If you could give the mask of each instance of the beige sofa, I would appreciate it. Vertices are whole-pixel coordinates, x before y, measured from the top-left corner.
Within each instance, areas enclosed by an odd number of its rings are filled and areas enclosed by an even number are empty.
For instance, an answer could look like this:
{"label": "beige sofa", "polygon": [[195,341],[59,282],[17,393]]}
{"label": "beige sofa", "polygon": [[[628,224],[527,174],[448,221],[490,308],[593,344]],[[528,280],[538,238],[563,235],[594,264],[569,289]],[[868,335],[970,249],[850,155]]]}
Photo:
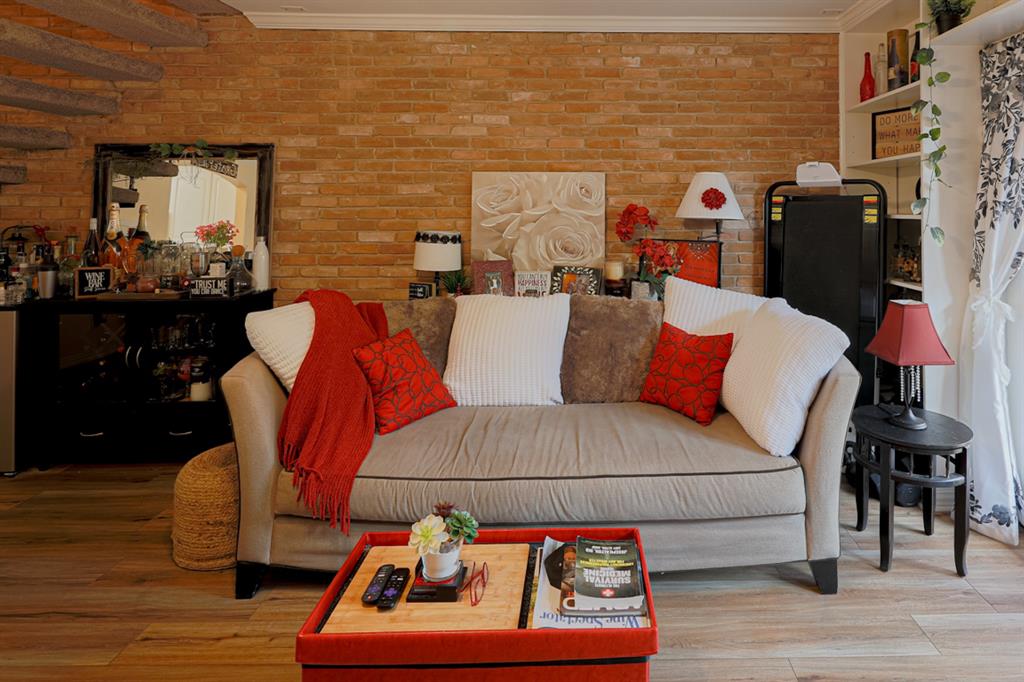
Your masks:
{"label": "beige sofa", "polygon": [[[822,382],[794,457],[773,457],[757,446],[730,414],[721,412],[707,428],[665,408],[636,402],[660,330],[662,304],[601,297],[575,296],[561,365],[564,405],[539,407],[458,407],[445,410],[388,435],[377,437],[357,476],[351,496],[352,526],[349,536],[312,517],[297,498],[290,474],[279,465],[275,440],[287,394],[270,370],[254,353],[225,374],[221,383],[231,414],[239,459],[241,498],[236,597],[253,596],[268,565],[335,571],[362,532],[404,529],[444,498],[470,509],[484,526],[636,526],[641,530],[651,572],[809,560],[821,592],[836,592],[839,553],[838,498],[842,454],[860,375],[846,359],[841,359]],[[430,361],[443,373],[456,304],[450,299],[385,303],[391,334],[410,327]]]}

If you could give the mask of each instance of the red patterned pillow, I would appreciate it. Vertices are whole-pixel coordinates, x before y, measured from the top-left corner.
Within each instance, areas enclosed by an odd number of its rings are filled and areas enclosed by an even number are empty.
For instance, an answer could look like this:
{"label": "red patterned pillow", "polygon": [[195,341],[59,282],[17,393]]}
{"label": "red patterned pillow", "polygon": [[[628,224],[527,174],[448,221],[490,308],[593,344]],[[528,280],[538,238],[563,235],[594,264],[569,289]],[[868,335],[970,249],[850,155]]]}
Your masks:
{"label": "red patterned pillow", "polygon": [[702,336],[693,335],[664,322],[639,401],[662,405],[687,416],[706,426],[713,420],[721,391],[724,371],[731,353],[733,334]]}
{"label": "red patterned pillow", "polygon": [[456,402],[442,382],[440,375],[427,359],[408,328],[388,339],[375,342],[353,350],[354,357],[365,375],[372,391],[377,431],[382,435],[399,429],[415,421],[443,409],[456,406]]}

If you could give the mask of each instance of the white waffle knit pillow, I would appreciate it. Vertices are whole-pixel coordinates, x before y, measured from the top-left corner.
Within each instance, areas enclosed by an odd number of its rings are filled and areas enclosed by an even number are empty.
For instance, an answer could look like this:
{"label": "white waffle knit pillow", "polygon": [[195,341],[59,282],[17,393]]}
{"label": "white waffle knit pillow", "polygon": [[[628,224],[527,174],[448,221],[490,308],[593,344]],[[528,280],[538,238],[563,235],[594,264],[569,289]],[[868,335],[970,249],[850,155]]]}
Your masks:
{"label": "white waffle knit pillow", "polygon": [[705,335],[734,334],[734,348],[738,345],[747,325],[757,309],[768,299],[759,296],[705,286],[676,277],[669,277],[666,282],[663,321],[690,334]]}
{"label": "white waffle knit pillow", "polygon": [[849,340],[842,331],[825,320],[803,314],[792,308],[782,298],[769,300],[758,308],[745,327],[743,340],[735,346],[724,371],[722,403],[756,443],[773,455],[786,456],[791,454],[802,436],[809,408],[823,379],[849,346]]}
{"label": "white waffle knit pillow", "polygon": [[250,313],[246,318],[245,327],[250,344],[263,361],[274,373],[290,393],[294,385],[298,372],[311,343],[315,324],[315,314],[311,304],[305,301],[268,310]]}
{"label": "white waffle knit pillow", "polygon": [[539,298],[484,295],[461,296],[457,298],[456,316],[451,334],[444,382],[460,406],[500,406],[561,404],[563,400],[560,379],[561,364],[570,311],[569,294],[556,294]]}

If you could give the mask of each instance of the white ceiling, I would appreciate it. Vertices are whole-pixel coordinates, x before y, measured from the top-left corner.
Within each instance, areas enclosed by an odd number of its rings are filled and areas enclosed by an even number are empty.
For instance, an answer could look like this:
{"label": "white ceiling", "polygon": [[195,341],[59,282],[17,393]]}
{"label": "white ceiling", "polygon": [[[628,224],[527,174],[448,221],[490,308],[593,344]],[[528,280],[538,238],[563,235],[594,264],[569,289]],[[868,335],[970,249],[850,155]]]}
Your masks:
{"label": "white ceiling", "polygon": [[729,31],[740,32],[833,32],[839,29],[839,15],[856,5],[878,0],[428,0],[224,0],[241,11],[259,28],[282,28],[405,30],[623,31],[682,32]]}

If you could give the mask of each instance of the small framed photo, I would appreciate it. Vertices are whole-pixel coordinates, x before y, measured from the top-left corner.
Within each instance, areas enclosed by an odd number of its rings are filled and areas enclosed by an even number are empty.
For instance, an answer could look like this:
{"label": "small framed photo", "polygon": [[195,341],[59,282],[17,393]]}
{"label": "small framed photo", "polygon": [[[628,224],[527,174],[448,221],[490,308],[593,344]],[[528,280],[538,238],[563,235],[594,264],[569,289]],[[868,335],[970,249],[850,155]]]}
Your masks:
{"label": "small framed photo", "polygon": [[635,280],[631,282],[630,299],[633,300],[657,300],[657,294],[653,291],[649,282]]}
{"label": "small framed photo", "polygon": [[515,274],[515,295],[518,297],[542,297],[548,295],[550,289],[551,273],[547,271],[517,271]]}
{"label": "small framed photo", "polygon": [[514,280],[513,265],[511,261],[505,260],[501,261],[476,261],[472,262],[473,284],[473,292],[479,294],[513,296],[515,292],[514,287]]}
{"label": "small framed photo", "polygon": [[75,269],[74,282],[74,295],[75,299],[91,298],[110,291],[113,287],[113,268],[109,266],[101,266],[99,267],[81,267]]}
{"label": "small framed photo", "polygon": [[435,295],[434,284],[432,283],[413,282],[408,284],[408,296],[409,300],[419,300],[431,298]]}
{"label": "small framed photo", "polygon": [[602,269],[573,266],[556,266],[552,272],[551,281],[551,293],[560,293],[594,295],[600,294],[602,282]]}

